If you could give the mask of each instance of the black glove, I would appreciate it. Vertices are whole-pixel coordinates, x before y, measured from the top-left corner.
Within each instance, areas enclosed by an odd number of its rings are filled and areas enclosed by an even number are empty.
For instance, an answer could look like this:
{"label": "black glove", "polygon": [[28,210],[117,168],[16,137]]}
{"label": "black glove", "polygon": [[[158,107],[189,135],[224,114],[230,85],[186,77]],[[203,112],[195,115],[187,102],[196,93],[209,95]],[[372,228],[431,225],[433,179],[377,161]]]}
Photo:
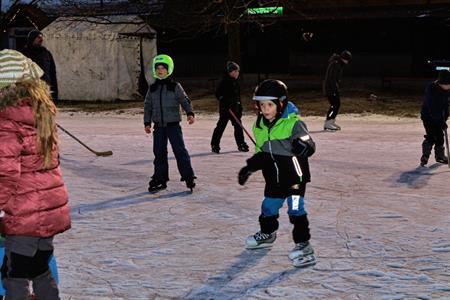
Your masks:
{"label": "black glove", "polygon": [[443,121],[443,122],[441,126],[443,130],[445,130],[449,127],[448,126],[446,122],[447,121]]}
{"label": "black glove", "polygon": [[301,140],[302,139],[298,138],[292,141],[292,152],[297,156],[304,157],[308,157],[308,155],[309,145]]}
{"label": "black glove", "polygon": [[238,177],[238,181],[240,185],[244,185],[252,173],[252,172],[248,166],[244,166],[239,172]]}

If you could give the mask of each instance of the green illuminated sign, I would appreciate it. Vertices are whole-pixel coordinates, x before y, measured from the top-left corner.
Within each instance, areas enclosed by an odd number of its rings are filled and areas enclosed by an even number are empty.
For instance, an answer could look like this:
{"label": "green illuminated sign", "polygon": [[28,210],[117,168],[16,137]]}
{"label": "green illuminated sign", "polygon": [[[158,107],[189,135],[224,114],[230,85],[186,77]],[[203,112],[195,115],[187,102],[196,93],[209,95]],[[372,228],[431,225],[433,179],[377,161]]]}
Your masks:
{"label": "green illuminated sign", "polygon": [[246,12],[249,15],[283,15],[283,7],[263,7],[259,8],[248,8]]}

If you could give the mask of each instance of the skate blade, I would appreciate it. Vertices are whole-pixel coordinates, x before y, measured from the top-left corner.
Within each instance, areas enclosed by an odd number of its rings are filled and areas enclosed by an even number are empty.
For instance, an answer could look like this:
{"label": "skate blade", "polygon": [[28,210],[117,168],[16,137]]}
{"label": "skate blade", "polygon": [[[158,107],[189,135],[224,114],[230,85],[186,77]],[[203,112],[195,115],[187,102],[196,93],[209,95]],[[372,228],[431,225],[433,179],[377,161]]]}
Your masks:
{"label": "skate blade", "polygon": [[247,246],[247,244],[245,248],[248,250],[254,250],[259,249],[270,248],[274,245],[273,244],[263,243],[265,244],[260,244],[256,246]]}
{"label": "skate blade", "polygon": [[290,254],[288,256],[291,261],[292,259],[292,261],[301,257],[312,255],[315,254],[313,253],[315,252],[311,253],[304,255],[306,254],[301,254],[301,253],[297,255],[294,256]]}
{"label": "skate blade", "polygon": [[312,266],[316,264],[316,260],[314,256],[315,255],[310,255],[294,259],[292,263],[294,267],[300,268],[304,268],[310,266]]}
{"label": "skate blade", "polygon": [[162,189],[150,190],[149,188],[148,192],[151,194],[156,194],[160,192],[161,191],[165,190],[167,188],[160,188]]}

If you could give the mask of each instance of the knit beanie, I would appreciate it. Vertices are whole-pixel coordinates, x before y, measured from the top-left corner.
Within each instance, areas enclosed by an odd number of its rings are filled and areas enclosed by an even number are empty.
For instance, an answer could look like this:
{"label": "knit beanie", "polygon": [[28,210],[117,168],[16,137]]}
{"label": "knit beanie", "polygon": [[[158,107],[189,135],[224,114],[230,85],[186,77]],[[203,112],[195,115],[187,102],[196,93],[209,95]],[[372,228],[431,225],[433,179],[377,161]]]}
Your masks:
{"label": "knit beanie", "polygon": [[34,80],[40,79],[44,74],[43,70],[35,63],[30,59],[25,56],[21,53],[15,50],[8,49],[0,50],[0,89],[6,87],[19,81]]}
{"label": "knit beanie", "polygon": [[27,43],[28,45],[32,45],[35,39],[41,34],[42,34],[39,30],[35,29],[33,30],[31,30],[28,34],[27,39]]}
{"label": "knit beanie", "polygon": [[230,72],[237,70],[239,71],[240,69],[239,65],[236,63],[232,61],[228,61],[226,64],[226,69],[228,73],[232,73]]}

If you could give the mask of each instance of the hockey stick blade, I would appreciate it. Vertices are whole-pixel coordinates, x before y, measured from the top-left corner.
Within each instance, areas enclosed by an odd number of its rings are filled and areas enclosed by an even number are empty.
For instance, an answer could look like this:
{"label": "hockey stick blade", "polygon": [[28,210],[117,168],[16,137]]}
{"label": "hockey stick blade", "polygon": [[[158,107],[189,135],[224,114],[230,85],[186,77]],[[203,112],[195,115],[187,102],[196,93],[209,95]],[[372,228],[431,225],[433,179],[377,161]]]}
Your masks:
{"label": "hockey stick blade", "polygon": [[106,151],[102,152],[96,151],[92,149],[85,144],[72,134],[69,132],[64,128],[58,124],[56,124],[58,128],[59,128],[68,135],[74,139],[83,146],[91,152],[98,156],[104,156],[104,157],[113,155],[113,152],[111,151]]}
{"label": "hockey stick blade", "polygon": [[109,156],[113,155],[113,152],[111,151],[105,151],[103,152],[91,151],[98,156]]}

